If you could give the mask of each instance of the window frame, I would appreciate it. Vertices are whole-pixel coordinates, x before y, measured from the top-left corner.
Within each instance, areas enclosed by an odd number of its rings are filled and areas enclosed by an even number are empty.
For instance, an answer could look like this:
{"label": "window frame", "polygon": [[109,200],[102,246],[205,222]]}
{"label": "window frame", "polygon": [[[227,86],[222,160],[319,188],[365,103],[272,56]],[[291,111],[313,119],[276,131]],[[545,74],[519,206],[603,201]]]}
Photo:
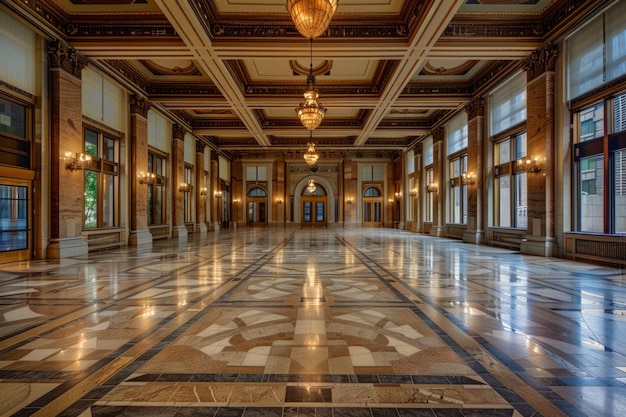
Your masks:
{"label": "window frame", "polygon": [[[121,135],[111,130],[84,123],[83,126],[83,153],[90,155],[91,159],[89,166],[84,168],[83,179],[84,179],[83,186],[85,198],[83,205],[83,230],[95,230],[100,229],[115,228],[120,226],[120,157]],[[95,203],[96,209],[94,226],[88,226],[87,222],[89,216],[87,215],[88,193],[89,181],[88,177],[91,173],[95,173],[96,190],[95,195]],[[111,203],[112,224],[105,223],[105,189],[107,185],[113,187],[111,198],[114,200]],[[97,149],[96,154],[87,152],[87,131],[93,132],[96,136],[97,140]],[[109,160],[103,154],[105,147],[105,140],[111,140],[113,143],[113,161]],[[107,184],[107,178],[112,182]]]}
{"label": "window frame", "polygon": [[[526,230],[528,227],[528,216],[526,215],[526,225],[519,224],[517,213],[521,206],[517,203],[522,192],[526,200],[526,214],[528,204],[527,198],[528,190],[527,173],[523,164],[519,162],[528,155],[527,144],[527,132],[525,128],[525,124],[521,124],[501,134],[491,138],[494,158],[493,175],[493,223],[494,227]],[[499,189],[497,186],[497,180],[508,176],[510,185],[509,211],[510,225],[501,225],[501,213]],[[508,141],[509,150],[509,160],[505,162],[496,161],[497,149],[503,143]],[[522,190],[518,183],[518,176],[524,176],[526,189]],[[524,149],[517,153],[517,145],[523,136],[525,144]]]}
{"label": "window frame", "polygon": [[[626,130],[616,131],[614,124],[615,98],[626,96],[626,89],[617,93],[604,96],[570,109],[571,113],[573,129],[572,136],[573,146],[572,159],[573,163],[572,176],[572,188],[574,204],[573,231],[580,233],[596,233],[623,236],[626,232],[626,227],[622,231],[617,224],[618,214],[617,200],[618,194],[617,183],[615,172],[616,164],[616,157],[618,152],[626,152]],[[594,166],[594,178],[601,178],[596,184],[596,196],[601,192],[602,212],[601,228],[594,225],[584,213],[582,198],[587,175],[583,175],[582,168],[582,163],[593,158],[602,161],[601,167]],[[594,138],[583,138],[581,115],[587,110],[601,105],[603,112],[603,130],[595,129],[597,133]]]}
{"label": "window frame", "polygon": [[[166,185],[167,163],[168,160],[166,155],[151,148],[148,152],[148,172],[154,176],[154,181],[152,184],[148,184],[148,193],[147,208],[149,213],[148,224],[150,226],[159,226],[167,224],[167,189]],[[155,203],[154,198],[150,198],[151,193],[154,197],[155,190],[159,189],[161,190],[160,211]],[[161,215],[160,223],[154,223],[154,219],[159,212]],[[161,167],[160,172],[158,169],[158,161],[161,161]]]}

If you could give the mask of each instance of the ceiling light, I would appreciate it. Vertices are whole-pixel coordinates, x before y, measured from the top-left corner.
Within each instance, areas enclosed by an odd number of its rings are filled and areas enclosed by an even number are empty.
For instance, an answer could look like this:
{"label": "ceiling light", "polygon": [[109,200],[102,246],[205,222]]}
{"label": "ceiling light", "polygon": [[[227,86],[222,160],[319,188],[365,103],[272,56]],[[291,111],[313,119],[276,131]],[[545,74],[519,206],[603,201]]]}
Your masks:
{"label": "ceiling light", "polygon": [[312,38],[310,43],[311,53],[311,57],[309,73],[307,80],[307,89],[304,93],[305,102],[301,104],[295,109],[301,122],[305,128],[311,131],[315,129],[320,125],[324,118],[327,110],[322,104],[317,102],[317,98],[319,97],[315,83],[315,75],[313,74],[312,59]]}
{"label": "ceiling light", "polygon": [[315,193],[317,188],[313,180],[314,179],[310,179],[308,184],[306,188],[307,190],[310,194],[314,194]]}
{"label": "ceiling light", "polygon": [[302,36],[310,39],[319,37],[327,29],[336,10],[337,4],[337,0],[287,0],[287,9],[297,29]]}
{"label": "ceiling light", "polygon": [[315,150],[315,146],[313,142],[309,142],[307,145],[307,150],[304,155],[304,159],[308,166],[314,166],[316,163],[319,157]]}

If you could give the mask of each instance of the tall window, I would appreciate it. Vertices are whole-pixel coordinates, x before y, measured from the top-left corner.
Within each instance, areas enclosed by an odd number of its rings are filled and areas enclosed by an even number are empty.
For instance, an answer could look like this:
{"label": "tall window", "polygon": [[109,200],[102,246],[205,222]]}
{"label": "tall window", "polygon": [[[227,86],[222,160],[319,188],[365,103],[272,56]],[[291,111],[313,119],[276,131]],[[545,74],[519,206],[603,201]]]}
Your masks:
{"label": "tall window", "polygon": [[425,173],[425,188],[426,192],[424,202],[424,222],[433,222],[434,198],[435,186],[434,179],[434,170],[433,166],[434,162],[433,136],[428,136],[423,142],[423,149]]}
{"label": "tall window", "polygon": [[155,179],[153,183],[148,185],[148,225],[161,225],[166,223],[166,215],[165,180],[165,158],[152,152],[148,152],[148,171],[154,175]]}
{"label": "tall window", "polygon": [[462,179],[463,173],[466,173],[467,169],[467,155],[463,154],[450,160],[450,206],[449,219],[450,223],[465,224],[467,223],[467,186]]}
{"label": "tall window", "polygon": [[526,133],[524,132],[506,138],[495,143],[494,148],[494,201],[494,225],[502,227],[527,228],[528,223],[527,212],[527,174],[523,166],[515,162],[526,155]]}
{"label": "tall window", "polygon": [[[617,95],[581,109],[574,114],[576,121],[575,137],[577,141],[574,150],[576,172],[577,204],[578,211],[576,230],[583,232],[589,232],[613,234],[626,232],[626,91]],[[605,132],[605,125],[610,131]]]}
{"label": "tall window", "polygon": [[591,91],[610,81],[614,80],[626,74],[626,18],[626,1],[617,1],[613,6],[584,26],[567,40],[568,74],[568,98],[573,99]]}
{"label": "tall window", "polygon": [[527,118],[526,111],[526,72],[520,72],[496,88],[490,95],[488,101],[489,105],[490,133],[493,145],[494,175],[493,199],[494,203],[493,220],[494,227],[527,228],[528,224],[527,211],[527,173],[523,165],[516,163],[527,154],[525,123]]}
{"label": "tall window", "polygon": [[425,205],[424,222],[433,222],[434,198],[435,187],[434,180],[434,169],[430,168],[426,170],[426,188]]}
{"label": "tall window", "polygon": [[449,212],[448,219],[450,223],[463,224],[467,224],[467,186],[463,180],[463,174],[467,174],[467,154],[468,136],[467,117],[464,112],[450,121],[446,126],[447,151],[449,167]]}
{"label": "tall window", "polygon": [[28,215],[29,211],[28,188],[25,186],[6,185],[0,184],[0,252],[28,249]]}
{"label": "tall window", "polygon": [[119,158],[118,139],[104,132],[89,127],[84,129],[84,152],[92,157],[90,167],[84,171],[84,193],[85,197],[84,204],[84,228],[100,228],[115,227],[119,225],[118,203],[119,185]]}
{"label": "tall window", "polygon": [[31,111],[30,107],[18,103],[4,98],[0,96],[0,164],[23,168],[30,168],[31,143],[30,140],[30,117]]}

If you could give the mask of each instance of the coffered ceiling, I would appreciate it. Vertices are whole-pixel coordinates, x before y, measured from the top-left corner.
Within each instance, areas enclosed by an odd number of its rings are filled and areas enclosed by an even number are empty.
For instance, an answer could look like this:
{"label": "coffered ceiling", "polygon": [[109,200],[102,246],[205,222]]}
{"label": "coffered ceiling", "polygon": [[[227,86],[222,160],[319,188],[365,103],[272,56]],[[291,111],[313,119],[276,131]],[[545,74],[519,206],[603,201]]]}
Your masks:
{"label": "coffered ceiling", "polygon": [[46,26],[49,35],[63,39],[98,66],[108,68],[136,91],[166,111],[213,146],[228,153],[261,150],[303,150],[310,134],[300,123],[294,110],[303,100],[307,72],[312,58],[321,102],[328,109],[325,120],[312,134],[318,149],[397,151],[413,145],[476,95],[489,89],[505,71],[518,67],[536,48],[559,37],[568,26],[603,1],[571,0],[340,0],[329,30],[311,44],[296,31],[283,0],[18,0],[2,2]]}

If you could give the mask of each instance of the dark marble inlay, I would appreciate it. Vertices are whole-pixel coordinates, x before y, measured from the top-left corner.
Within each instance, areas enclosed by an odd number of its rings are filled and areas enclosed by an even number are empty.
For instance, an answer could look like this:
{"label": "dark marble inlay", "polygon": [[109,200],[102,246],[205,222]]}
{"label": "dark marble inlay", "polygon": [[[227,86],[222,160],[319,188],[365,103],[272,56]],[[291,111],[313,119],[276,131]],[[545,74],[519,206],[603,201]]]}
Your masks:
{"label": "dark marble inlay", "polygon": [[332,396],[331,389],[323,387],[307,387],[287,386],[285,393],[285,402],[332,402]]}
{"label": "dark marble inlay", "polygon": [[327,374],[178,374],[174,373],[166,374],[148,374],[135,375],[124,382],[247,382],[270,383],[338,383],[391,384],[410,384],[433,385],[443,384],[448,385],[484,385],[486,384],[466,376],[399,375],[383,375],[369,374],[349,375]]}

